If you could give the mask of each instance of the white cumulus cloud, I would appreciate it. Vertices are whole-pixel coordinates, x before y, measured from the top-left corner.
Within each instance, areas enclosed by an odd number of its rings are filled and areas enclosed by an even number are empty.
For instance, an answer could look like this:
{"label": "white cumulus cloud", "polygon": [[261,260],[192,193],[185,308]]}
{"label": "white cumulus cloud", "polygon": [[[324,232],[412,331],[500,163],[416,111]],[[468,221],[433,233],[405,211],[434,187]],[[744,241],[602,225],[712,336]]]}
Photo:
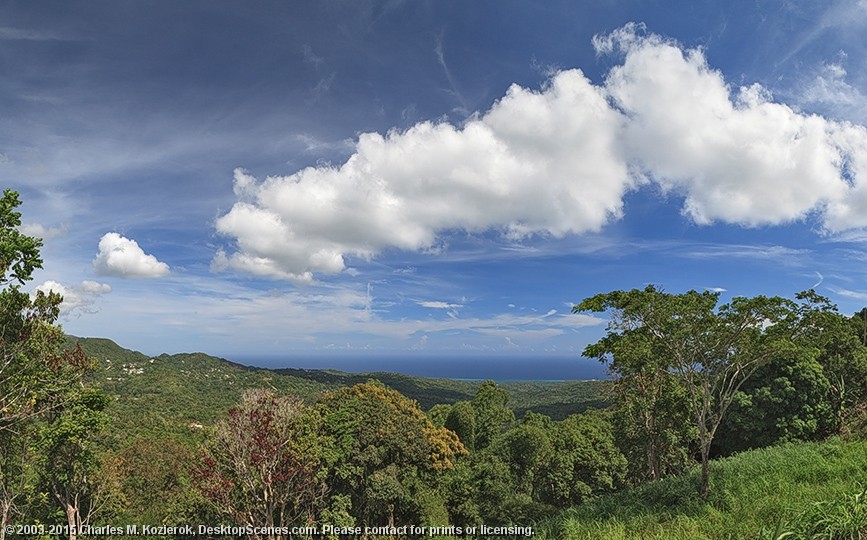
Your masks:
{"label": "white cumulus cloud", "polygon": [[801,114],[783,104],[773,102],[768,92],[757,84],[732,90],[721,74],[708,66],[701,50],[688,50],[657,36],[641,36],[636,26],[630,25],[595,41],[599,52],[621,51],[625,56],[623,63],[610,71],[605,83],[608,93],[629,119],[625,126],[623,142],[630,159],[664,189],[685,197],[683,212],[698,224],[706,224],[718,221],[748,226],[773,225],[794,221],[832,200],[845,197],[847,186],[840,173],[841,155],[832,137],[836,125],[818,116]]}
{"label": "white cumulus cloud", "polygon": [[360,134],[351,157],[343,165],[308,167],[289,176],[274,176],[259,180],[241,169],[234,171],[235,205],[215,222],[216,231],[231,241],[231,248],[219,250],[211,266],[216,270],[229,268],[267,277],[310,283],[316,274],[335,274],[345,270],[347,255],[369,259],[388,248],[441,253],[449,231],[495,231],[512,240],[535,235],[561,236],[596,231],[622,216],[625,193],[650,185],[683,201],[683,214],[697,224],[727,223],[750,227],[777,225],[813,218],[824,233],[867,227],[867,131],[861,126],[804,113],[774,100],[770,92],[757,84],[733,88],[721,73],[708,65],[702,49],[687,49],[673,41],[645,32],[640,25],[630,24],[592,41],[599,54],[618,55],[623,60],[609,71],[603,84],[592,84],[579,69],[555,72],[539,91],[514,85],[488,111],[473,115],[460,126],[445,122],[421,122],[404,131]]}
{"label": "white cumulus cloud", "polygon": [[61,316],[79,316],[85,313],[92,313],[97,311],[94,304],[97,298],[103,295],[111,292],[111,287],[107,284],[102,284],[95,281],[89,280],[82,281],[79,285],[64,285],[55,281],[49,280],[36,287],[35,290],[47,293],[51,291],[60,294],[63,298],[61,305]]}
{"label": "white cumulus cloud", "polygon": [[165,276],[169,274],[169,266],[165,263],[158,261],[156,257],[145,253],[134,240],[128,239],[117,233],[111,232],[102,236],[99,243],[99,250],[93,262],[93,266],[98,274],[129,278],[152,278]]}
{"label": "white cumulus cloud", "polygon": [[354,153],[343,166],[307,168],[287,177],[270,177],[260,182],[242,170],[235,170],[235,193],[240,199],[229,212],[216,220],[217,232],[235,240],[237,251],[221,254],[215,267],[229,267],[264,276],[310,281],[314,272],[332,274],[344,270],[346,255],[369,258],[388,247],[410,250],[437,250],[438,235],[445,230],[498,230],[511,238],[543,233],[558,236],[597,230],[622,214],[623,196],[633,184],[616,143],[622,117],[607,105],[604,92],[595,86],[577,69],[556,74],[540,92],[514,85],[487,113],[473,117],[460,127],[447,123],[422,122],[403,132],[361,134]]}

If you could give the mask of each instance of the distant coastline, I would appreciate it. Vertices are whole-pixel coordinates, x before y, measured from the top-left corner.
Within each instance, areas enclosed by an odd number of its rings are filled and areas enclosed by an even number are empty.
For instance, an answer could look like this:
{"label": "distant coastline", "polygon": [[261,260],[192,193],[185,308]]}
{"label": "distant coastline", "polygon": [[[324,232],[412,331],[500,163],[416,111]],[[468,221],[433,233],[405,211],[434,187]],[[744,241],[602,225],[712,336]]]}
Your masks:
{"label": "distant coastline", "polygon": [[421,356],[380,355],[360,356],[340,355],[326,356],[228,355],[227,359],[242,364],[271,369],[292,368],[342,371],[352,373],[387,372],[423,377],[473,381],[490,379],[499,382],[521,382],[528,381],[547,382],[608,379],[606,367],[595,361],[580,357],[510,356],[497,357],[493,356]]}

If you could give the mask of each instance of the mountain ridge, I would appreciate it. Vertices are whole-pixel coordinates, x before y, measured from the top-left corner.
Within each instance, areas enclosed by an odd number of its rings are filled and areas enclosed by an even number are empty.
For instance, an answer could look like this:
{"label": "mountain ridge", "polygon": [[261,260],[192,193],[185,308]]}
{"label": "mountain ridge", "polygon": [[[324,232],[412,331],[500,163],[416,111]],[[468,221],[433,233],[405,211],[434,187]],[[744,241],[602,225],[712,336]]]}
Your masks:
{"label": "mountain ridge", "polygon": [[[308,402],[314,402],[323,392],[376,379],[414,400],[425,410],[437,404],[448,404],[472,399],[482,381],[474,381],[421,377],[388,372],[350,373],[333,370],[320,370],[300,368],[268,368],[248,366],[202,352],[149,355],[125,348],[108,338],[67,336],[71,345],[77,343],[97,364],[89,379],[112,398],[113,433],[124,438],[141,434],[171,433],[182,438],[195,437],[197,426],[208,426],[225,415],[226,411],[237,403],[244,390],[259,387],[271,388],[277,392],[296,395]],[[499,383],[511,396],[509,405],[519,417],[530,410],[559,419],[592,407],[601,408],[607,404],[603,396],[603,381],[525,381]]]}

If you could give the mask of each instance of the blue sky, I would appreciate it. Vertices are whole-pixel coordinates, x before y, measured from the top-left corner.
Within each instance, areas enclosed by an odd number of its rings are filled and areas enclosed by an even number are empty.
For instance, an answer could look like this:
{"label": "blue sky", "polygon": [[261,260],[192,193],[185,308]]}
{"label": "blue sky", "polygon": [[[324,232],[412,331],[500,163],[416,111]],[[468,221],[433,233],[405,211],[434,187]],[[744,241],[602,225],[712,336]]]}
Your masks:
{"label": "blue sky", "polygon": [[867,2],[738,2],[365,2],[112,1],[3,3],[0,7],[0,173],[6,186],[22,193],[25,232],[43,237],[45,266],[29,287],[59,290],[65,297],[62,324],[70,334],[106,337],[147,353],[201,351],[229,357],[280,355],[507,355],[575,357],[604,331],[604,319],[570,313],[570,305],[596,293],[656,284],[668,291],[721,290],[721,296],[786,295],[814,286],[848,314],[867,304],[867,130]]}

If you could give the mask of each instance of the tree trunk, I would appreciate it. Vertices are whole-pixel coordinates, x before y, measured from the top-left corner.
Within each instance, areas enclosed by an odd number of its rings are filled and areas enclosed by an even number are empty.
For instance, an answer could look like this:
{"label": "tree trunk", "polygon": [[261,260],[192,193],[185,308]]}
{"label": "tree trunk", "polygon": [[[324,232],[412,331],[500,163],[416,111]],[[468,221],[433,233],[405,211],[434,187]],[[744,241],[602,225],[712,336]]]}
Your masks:
{"label": "tree trunk", "polygon": [[700,493],[703,498],[707,498],[709,491],[709,458],[710,444],[702,444],[701,457],[701,476]]}
{"label": "tree trunk", "polygon": [[69,540],[76,540],[78,531],[79,523],[78,516],[78,512],[76,507],[70,503],[65,503],[64,508],[66,513],[69,530]]}
{"label": "tree trunk", "polygon": [[5,540],[6,536],[6,526],[10,523],[11,519],[11,501],[4,500],[0,506],[2,506],[2,510],[0,510],[0,540]]}
{"label": "tree trunk", "polygon": [[659,469],[659,462],[656,456],[655,447],[655,442],[652,438],[648,445],[647,450],[647,455],[648,465],[650,470],[651,476],[651,480],[657,480],[661,477]]}

